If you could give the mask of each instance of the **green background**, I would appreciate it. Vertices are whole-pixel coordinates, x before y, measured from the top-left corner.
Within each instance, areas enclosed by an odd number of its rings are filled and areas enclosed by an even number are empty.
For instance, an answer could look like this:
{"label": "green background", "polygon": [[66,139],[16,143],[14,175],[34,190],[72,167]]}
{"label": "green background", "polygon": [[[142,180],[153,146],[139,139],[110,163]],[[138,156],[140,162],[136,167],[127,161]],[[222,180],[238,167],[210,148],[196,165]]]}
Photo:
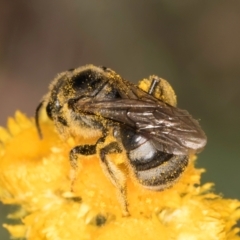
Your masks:
{"label": "green background", "polygon": [[[29,116],[33,116],[36,107],[40,99],[47,91],[48,84],[58,72],[90,63],[97,65],[108,66],[130,81],[135,82],[151,74],[155,74],[168,80],[174,88],[178,97],[178,106],[187,110],[197,119],[201,119],[200,123],[208,137],[208,145],[198,158],[197,166],[206,168],[207,172],[203,176],[202,180],[216,183],[215,190],[228,198],[240,198],[240,191],[239,187],[240,177],[239,171],[240,165],[240,38],[240,1],[210,0],[123,0],[119,1],[105,0],[68,1],[60,0],[20,0],[16,1],[0,0],[0,125],[6,126],[7,117],[14,115],[15,110],[19,109]],[[1,230],[0,239],[9,239],[6,230]],[[0,207],[1,217],[5,222],[6,208]]]}

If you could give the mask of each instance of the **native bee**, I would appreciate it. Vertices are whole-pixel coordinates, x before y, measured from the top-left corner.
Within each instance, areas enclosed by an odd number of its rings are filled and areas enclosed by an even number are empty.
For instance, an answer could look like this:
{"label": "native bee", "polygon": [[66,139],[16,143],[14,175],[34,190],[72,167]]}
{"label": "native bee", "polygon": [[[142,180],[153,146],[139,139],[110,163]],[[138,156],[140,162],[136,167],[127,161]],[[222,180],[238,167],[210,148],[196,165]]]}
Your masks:
{"label": "native bee", "polygon": [[[87,144],[74,147],[70,152],[70,162],[73,169],[76,169],[78,165],[78,155],[91,155],[96,153],[98,146],[102,146],[98,151],[102,167],[119,192],[120,192],[123,214],[128,215],[128,206],[126,196],[126,181],[124,175],[112,161],[106,155],[113,153],[120,153],[125,151],[128,159],[127,164],[140,184],[146,188],[158,191],[172,186],[180,176],[188,164],[188,157],[190,153],[196,153],[203,149],[206,143],[206,137],[199,124],[186,110],[182,110],[169,104],[169,102],[155,96],[154,92],[161,82],[161,79],[156,76],[149,77],[150,85],[147,91],[143,91],[141,88],[125,80],[115,72],[109,68],[105,67],[98,67],[91,65],[87,65],[75,69],[71,69],[58,75],[49,87],[49,92],[39,105],[36,111],[36,123],[39,134],[41,137],[41,132],[39,124],[39,111],[42,106],[45,106],[48,117],[53,120],[60,134],[78,135],[81,129],[89,129],[89,134],[96,132],[101,133],[100,137],[94,145]],[[113,140],[107,144],[103,144],[109,134],[111,134]]]}

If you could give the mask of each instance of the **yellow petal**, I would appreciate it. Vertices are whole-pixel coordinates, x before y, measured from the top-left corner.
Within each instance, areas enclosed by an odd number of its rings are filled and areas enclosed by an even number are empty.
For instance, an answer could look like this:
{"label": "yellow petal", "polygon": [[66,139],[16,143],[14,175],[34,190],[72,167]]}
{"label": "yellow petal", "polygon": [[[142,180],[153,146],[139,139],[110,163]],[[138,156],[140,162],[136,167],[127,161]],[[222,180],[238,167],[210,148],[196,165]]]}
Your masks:
{"label": "yellow petal", "polygon": [[[95,239],[99,240],[106,239],[145,239],[205,239],[239,239],[239,229],[236,224],[240,217],[240,204],[238,200],[225,199],[215,194],[212,190],[212,182],[200,186],[200,178],[204,170],[194,168],[195,156],[191,156],[189,165],[179,181],[171,188],[160,192],[145,190],[129,173],[127,177],[127,196],[129,204],[130,217],[123,217],[121,207],[116,189],[106,176],[101,166],[98,155],[79,157],[79,168],[75,182],[71,183],[70,174],[69,150],[78,144],[72,137],[65,141],[60,140],[54,129],[53,124],[46,119],[40,123],[43,133],[43,140],[39,139],[36,128],[32,120],[17,112],[16,117],[9,120],[8,131],[0,127],[0,138],[2,143],[0,149],[0,200],[6,204],[16,204],[21,206],[18,212],[13,213],[8,217],[21,220],[22,224],[10,225],[4,224],[13,237],[34,240],[47,239],[51,240],[62,239]],[[115,164],[123,165],[126,159],[122,154],[113,154]]]}

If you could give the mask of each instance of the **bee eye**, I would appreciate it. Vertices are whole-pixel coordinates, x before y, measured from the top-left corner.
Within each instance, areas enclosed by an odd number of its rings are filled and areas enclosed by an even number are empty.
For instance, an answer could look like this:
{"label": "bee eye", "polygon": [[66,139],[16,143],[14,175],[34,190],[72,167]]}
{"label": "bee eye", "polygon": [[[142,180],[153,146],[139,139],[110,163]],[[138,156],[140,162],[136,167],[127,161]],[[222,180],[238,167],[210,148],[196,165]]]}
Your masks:
{"label": "bee eye", "polygon": [[53,119],[52,112],[52,108],[53,110],[52,105],[52,104],[53,103],[49,102],[46,107],[46,111],[48,116],[51,120]]}
{"label": "bee eye", "polygon": [[58,113],[62,107],[61,106],[59,102],[59,100],[57,100],[53,102],[50,102],[47,104],[46,109],[47,114],[50,119],[53,119],[53,112],[56,113]]}

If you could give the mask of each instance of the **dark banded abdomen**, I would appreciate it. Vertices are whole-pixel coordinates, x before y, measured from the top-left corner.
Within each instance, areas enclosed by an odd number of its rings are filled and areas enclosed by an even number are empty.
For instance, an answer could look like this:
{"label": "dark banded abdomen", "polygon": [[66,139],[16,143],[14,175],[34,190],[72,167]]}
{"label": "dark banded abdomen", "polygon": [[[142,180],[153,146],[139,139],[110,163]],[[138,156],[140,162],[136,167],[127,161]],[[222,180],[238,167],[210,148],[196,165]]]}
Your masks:
{"label": "dark banded abdomen", "polygon": [[177,155],[165,153],[156,149],[153,144],[152,141],[142,136],[132,132],[128,131],[124,139],[123,137],[122,142],[127,152],[131,167],[138,181],[145,187],[149,189],[156,190],[162,190],[171,186],[177,181],[180,176],[184,171],[188,164],[188,155]]}

